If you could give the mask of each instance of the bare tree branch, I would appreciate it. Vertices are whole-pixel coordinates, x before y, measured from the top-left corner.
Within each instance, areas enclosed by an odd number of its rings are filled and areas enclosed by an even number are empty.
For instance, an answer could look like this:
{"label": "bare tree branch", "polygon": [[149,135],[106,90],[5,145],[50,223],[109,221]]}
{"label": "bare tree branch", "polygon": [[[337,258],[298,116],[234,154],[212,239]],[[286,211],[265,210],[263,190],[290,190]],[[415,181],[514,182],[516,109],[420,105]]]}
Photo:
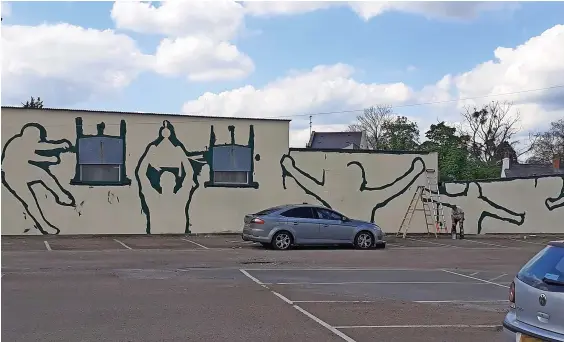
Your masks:
{"label": "bare tree branch", "polygon": [[[512,106],[512,102],[503,102],[494,101],[479,108],[472,106],[466,106],[461,114],[468,127],[462,131],[470,137],[470,151],[476,158],[484,162],[496,162],[499,157],[503,158],[503,151],[498,150],[501,146],[514,148],[514,145],[519,142],[513,140],[519,129],[519,125],[521,118],[519,111],[511,112]],[[524,154],[530,147],[519,153]],[[512,153],[517,153],[513,150]]]}
{"label": "bare tree branch", "polygon": [[349,125],[348,130],[351,131],[365,131],[368,144],[371,149],[381,149],[382,147],[386,124],[391,122],[393,119],[394,113],[391,106],[379,106],[375,107],[370,107],[365,109],[362,115],[357,116],[357,123]]}

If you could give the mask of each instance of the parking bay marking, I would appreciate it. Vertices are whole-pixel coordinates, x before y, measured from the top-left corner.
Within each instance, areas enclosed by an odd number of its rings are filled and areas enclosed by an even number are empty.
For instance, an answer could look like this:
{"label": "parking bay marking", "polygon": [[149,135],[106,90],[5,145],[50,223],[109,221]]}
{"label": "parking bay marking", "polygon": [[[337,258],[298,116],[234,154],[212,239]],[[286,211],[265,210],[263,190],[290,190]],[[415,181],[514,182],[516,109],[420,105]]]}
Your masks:
{"label": "parking bay marking", "polygon": [[267,285],[263,283],[258,279],[252,276],[244,269],[240,269],[241,273],[242,273],[254,282],[259,285],[269,290],[276,296],[297,310],[317,323],[341,338],[347,342],[357,342],[350,337],[329,324],[294,303],[286,297],[282,295],[275,291],[269,289]]}
{"label": "parking bay marking", "polygon": [[195,242],[188,239],[182,238],[179,239],[181,240],[192,243],[193,244],[205,249],[209,249],[209,248],[205,246]]}
{"label": "parking bay marking", "polygon": [[445,244],[434,242],[423,240],[416,239],[412,238],[406,238],[406,239],[413,241],[426,243],[440,246],[452,248],[460,248],[459,246],[449,245],[450,244]]}
{"label": "parking bay marking", "polygon": [[132,248],[121,241],[117,239],[113,239],[113,240],[127,249],[132,250]]}
{"label": "parking bay marking", "polygon": [[469,239],[464,239],[464,241],[480,244],[492,246],[503,248],[509,248],[509,246],[507,246],[496,244],[483,242]]}
{"label": "parking bay marking", "polygon": [[449,273],[457,275],[471,279],[481,281],[481,282],[497,286],[507,288],[509,288],[509,286],[504,285],[490,281],[467,275],[444,269],[443,270],[443,271]]}
{"label": "parking bay marking", "polygon": [[437,282],[433,281],[429,282],[423,281],[365,281],[359,281],[357,282],[279,282],[261,283],[267,285],[344,285],[367,284],[421,284],[430,284],[434,285],[445,284],[462,284],[483,285],[486,283],[482,282]]}
{"label": "parking bay marking", "polygon": [[52,251],[52,250],[49,243],[46,241],[44,241],[45,246],[48,251]]}
{"label": "parking bay marking", "polygon": [[499,329],[502,325],[478,325],[456,324],[452,324],[448,325],[377,325],[355,326],[336,326],[333,328],[340,329],[349,329],[370,328],[393,328],[397,329],[404,328],[488,328]]}

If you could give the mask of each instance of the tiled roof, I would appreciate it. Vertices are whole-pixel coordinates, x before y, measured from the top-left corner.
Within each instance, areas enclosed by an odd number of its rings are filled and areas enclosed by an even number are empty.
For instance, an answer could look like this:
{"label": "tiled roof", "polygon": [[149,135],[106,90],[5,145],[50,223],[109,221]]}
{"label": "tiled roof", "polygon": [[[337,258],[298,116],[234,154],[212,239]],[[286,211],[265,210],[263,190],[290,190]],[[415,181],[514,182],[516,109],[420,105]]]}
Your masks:
{"label": "tiled roof", "polygon": [[540,176],[544,176],[564,174],[564,168],[557,169],[551,164],[515,164],[510,166],[510,168],[505,170],[505,177],[517,177]]}
{"label": "tiled roof", "polygon": [[362,136],[362,132],[312,132],[312,136],[310,140],[309,148],[320,149],[342,149],[347,147],[351,145],[351,144],[355,146],[352,148],[361,148]]}

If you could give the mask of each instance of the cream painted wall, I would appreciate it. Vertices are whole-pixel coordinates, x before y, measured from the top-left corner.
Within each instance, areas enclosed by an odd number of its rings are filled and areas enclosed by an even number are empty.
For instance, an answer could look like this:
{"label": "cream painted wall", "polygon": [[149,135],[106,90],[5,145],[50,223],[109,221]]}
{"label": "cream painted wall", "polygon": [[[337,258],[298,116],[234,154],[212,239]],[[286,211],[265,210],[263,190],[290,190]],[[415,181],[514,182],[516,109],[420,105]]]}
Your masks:
{"label": "cream painted wall", "polygon": [[[205,187],[204,183],[209,180],[209,168],[206,164],[197,178],[199,186],[194,192],[188,209],[191,233],[240,232],[244,214],[284,203],[313,203],[327,205],[351,217],[374,221],[388,233],[396,233],[417,186],[426,184],[424,168],[437,168],[437,153],[417,154],[371,153],[346,150],[327,152],[288,148],[289,126],[287,121],[227,119],[180,116],[117,114],[75,111],[37,110],[2,108],[3,185],[2,190],[2,235],[40,234],[24,205],[9,191],[8,186],[18,195],[47,232],[65,234],[146,234],[148,211],[150,215],[151,233],[185,233],[186,223],[185,209],[193,186],[193,170],[186,154],[167,142],[149,148],[146,157],[142,158],[149,145],[157,139],[164,120],[168,120],[188,152],[203,152],[210,144],[210,132],[213,125],[218,144],[231,143],[230,124],[235,127],[235,143],[248,145],[251,124],[254,129],[254,181],[258,182],[258,188],[235,188]],[[447,183],[443,200],[447,205],[458,204],[466,211],[465,231],[469,234],[477,233],[479,221],[482,233],[564,232],[564,177],[539,177],[538,179],[502,180],[489,182]],[[44,127],[49,140],[67,139],[75,145],[76,137],[75,117],[82,117],[85,134],[96,134],[98,123],[105,122],[105,134],[117,136],[120,132],[120,120],[126,120],[126,174],[132,184],[123,186],[97,186],[71,185],[70,181],[75,175],[76,153],[62,153],[59,160],[39,155],[35,150],[47,148],[45,143],[39,143],[38,128],[28,127],[4,149],[8,140],[21,133],[25,124],[36,123]],[[161,195],[150,185],[146,172],[148,163],[158,167],[179,167],[183,162],[187,174],[178,193],[171,192],[175,181],[173,174],[164,173],[160,180],[164,190]],[[426,232],[422,212],[417,212],[409,232]],[[53,162],[48,169],[53,177],[43,169],[29,164],[29,160]],[[507,220],[488,217],[480,221],[480,217],[488,213],[495,214]],[[550,211],[545,205],[546,198],[555,198],[554,203],[549,202]],[[143,211],[141,196],[146,199],[147,209]],[[444,212],[450,225],[450,208]],[[141,187],[139,187],[135,171],[137,166]],[[53,193],[39,183],[44,182]]]}
{"label": "cream painted wall", "polygon": [[[260,154],[260,161],[254,161],[255,171],[254,179],[259,183],[259,189],[221,188],[204,188],[203,183],[207,181],[209,168],[205,167],[198,178],[200,186],[195,192],[189,210],[193,233],[231,231],[240,229],[243,219],[241,215],[261,207],[279,204],[281,183],[280,158],[288,149],[288,121],[227,119],[178,116],[115,114],[72,111],[48,111],[2,108],[2,150],[8,140],[21,132],[23,126],[29,123],[39,123],[44,127],[50,140],[69,139],[74,145],[76,138],[75,117],[82,117],[85,134],[96,134],[96,125],[105,122],[105,134],[118,136],[120,120],[125,119],[127,127],[126,144],[127,150],[126,161],[127,175],[131,180],[131,186],[89,186],[68,184],[75,174],[76,157],[75,153],[62,153],[59,164],[50,166],[53,178],[45,171],[27,162],[44,158],[35,153],[36,149],[46,148],[45,144],[37,143],[39,131],[33,127],[26,128],[22,137],[13,140],[5,151],[2,167],[6,182],[19,195],[49,233],[56,233],[55,227],[60,229],[60,234],[144,234],[146,229],[146,215],[142,212],[139,191],[135,175],[135,169],[148,144],[157,139],[164,120],[169,120],[176,132],[177,137],[185,146],[188,151],[203,151],[210,143],[210,129],[213,124],[218,144],[231,143],[229,125],[235,125],[235,143],[246,145],[249,140],[250,125],[254,125],[255,143],[255,157]],[[152,188],[144,176],[146,167],[144,162],[139,172],[150,213],[153,233],[185,233],[185,207],[192,185],[192,170],[188,166],[184,186],[174,195],[170,186],[161,195]],[[2,234],[39,234],[23,205],[2,185]],[[151,149],[146,161],[150,161],[153,166],[179,166],[181,162],[190,165],[184,155],[169,144],[162,144]],[[57,203],[53,195],[40,184],[31,185],[39,206],[35,205],[34,197],[28,188],[28,182],[43,181],[59,195],[62,205]],[[72,200],[57,188],[55,178],[74,199],[76,206],[69,206]],[[161,180],[161,185],[171,184],[169,177]]]}
{"label": "cream painted wall", "polygon": [[[492,181],[469,182],[447,183],[441,200],[447,205],[460,205],[465,212],[465,233],[471,234],[482,233],[564,233],[564,176],[552,176],[524,179],[503,179]],[[450,217],[450,208],[446,208],[447,221]]]}
{"label": "cream painted wall", "polygon": [[[372,219],[388,233],[396,233],[418,185],[426,185],[426,179],[424,172],[426,168],[437,168],[438,157],[436,153],[424,154],[398,154],[357,152],[353,150],[345,150],[337,152],[321,152],[310,150],[294,150],[282,159],[282,165],[287,172],[286,181],[286,190],[299,203],[303,202],[327,205],[348,216],[369,221]],[[423,212],[418,211],[414,217],[409,232],[427,232]]]}

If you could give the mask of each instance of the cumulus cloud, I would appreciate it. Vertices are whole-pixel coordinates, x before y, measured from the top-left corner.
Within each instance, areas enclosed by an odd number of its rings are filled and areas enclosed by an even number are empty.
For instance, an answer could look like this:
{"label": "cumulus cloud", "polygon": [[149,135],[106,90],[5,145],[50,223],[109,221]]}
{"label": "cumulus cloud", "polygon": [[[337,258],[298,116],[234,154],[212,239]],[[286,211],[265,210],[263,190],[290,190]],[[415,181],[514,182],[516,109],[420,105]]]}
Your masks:
{"label": "cumulus cloud", "polygon": [[[564,25],[558,25],[514,48],[498,48],[494,53],[496,59],[481,64],[466,72],[442,77],[439,81],[416,90],[403,83],[384,84],[364,83],[354,80],[354,67],[343,64],[318,66],[308,71],[295,71],[258,89],[250,85],[219,93],[206,93],[194,100],[186,102],[183,107],[183,112],[199,112],[207,115],[257,117],[293,117],[291,143],[295,146],[302,146],[309,131],[307,123],[309,113],[340,111],[352,109],[361,109],[370,105],[387,104],[398,106],[415,103],[435,103],[435,105],[417,107],[419,115],[413,117],[420,125],[422,132],[438,117],[452,122],[457,120],[458,113],[463,105],[474,104],[479,105],[492,100],[506,100],[515,102],[514,108],[521,112],[523,130],[537,129],[553,120],[564,117],[563,88],[549,89],[506,96],[495,96],[504,93],[561,85],[564,74]],[[314,122],[321,127],[333,124],[342,127],[353,121],[358,112],[345,112],[326,115],[314,116]],[[483,97],[474,101],[462,100],[471,97]],[[396,110],[401,113],[402,107]]]}
{"label": "cumulus cloud", "polygon": [[160,42],[156,52],[156,63],[154,69],[157,73],[169,76],[183,76],[192,81],[214,81],[243,78],[254,71],[254,64],[250,58],[229,41],[235,37],[244,26],[244,8],[237,2],[225,0],[215,1],[172,1],[162,2],[158,7],[146,2],[115,2],[111,12],[112,18],[118,28],[146,34],[157,34],[167,36]]}
{"label": "cumulus cloud", "polygon": [[161,2],[159,6],[155,6],[148,2],[122,1],[116,1],[111,11],[111,16],[118,28],[146,34],[158,34],[175,37],[188,36],[199,36],[204,35],[213,40],[222,41],[232,39],[242,27],[244,22],[244,9],[240,3],[228,0],[215,0],[213,1],[171,1]]}
{"label": "cumulus cloud", "polygon": [[62,106],[90,99],[94,96],[111,94],[122,89],[131,83],[139,73],[151,66],[153,62],[152,56],[142,54],[130,37],[107,30],[102,31],[66,24],[47,25],[47,24],[36,26],[4,26],[2,30],[2,81],[3,85],[2,100],[6,103],[18,103],[32,95],[49,98],[49,104]]}
{"label": "cumulus cloud", "polygon": [[166,75],[172,75],[185,74],[190,81],[201,81],[224,80],[241,78],[254,71],[254,65],[251,59],[243,53],[241,53],[235,45],[225,42],[221,42],[217,43],[210,39],[204,36],[190,36],[174,39],[165,39],[161,41],[157,49],[155,70],[160,73]]}

